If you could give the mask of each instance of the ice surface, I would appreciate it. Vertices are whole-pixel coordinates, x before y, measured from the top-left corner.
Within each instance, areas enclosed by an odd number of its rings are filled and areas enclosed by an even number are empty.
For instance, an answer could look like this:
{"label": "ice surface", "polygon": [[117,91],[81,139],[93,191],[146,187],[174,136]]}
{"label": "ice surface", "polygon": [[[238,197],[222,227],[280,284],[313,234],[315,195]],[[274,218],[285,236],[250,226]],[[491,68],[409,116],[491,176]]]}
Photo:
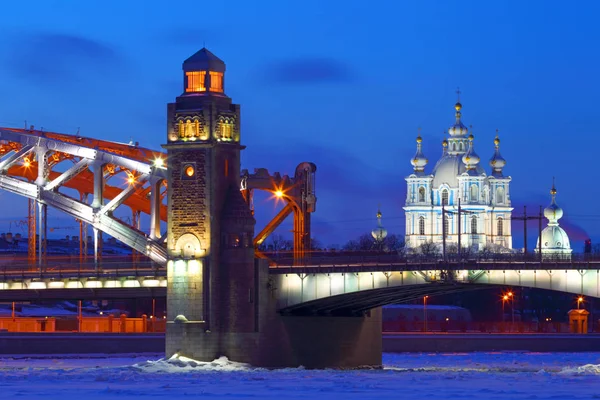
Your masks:
{"label": "ice surface", "polygon": [[504,352],[500,353],[404,354],[384,354],[385,369],[381,370],[307,370],[300,368],[268,370],[233,362],[224,357],[210,362],[201,362],[182,357],[162,358],[158,355],[55,357],[25,356],[0,359],[0,398],[20,397],[69,400],[74,399],[131,399],[139,397],[151,397],[159,399],[190,397],[233,399],[369,399],[385,400],[390,399],[581,399],[600,398],[600,353],[553,353]]}

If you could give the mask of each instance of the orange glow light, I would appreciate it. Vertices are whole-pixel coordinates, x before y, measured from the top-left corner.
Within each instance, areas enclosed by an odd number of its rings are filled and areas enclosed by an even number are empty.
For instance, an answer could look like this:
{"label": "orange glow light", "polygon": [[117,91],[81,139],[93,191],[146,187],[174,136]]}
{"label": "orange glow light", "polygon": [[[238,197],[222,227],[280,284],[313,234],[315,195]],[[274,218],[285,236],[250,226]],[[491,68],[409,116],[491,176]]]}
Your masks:
{"label": "orange glow light", "polygon": [[188,166],[185,170],[186,175],[189,177],[190,177],[194,176],[195,172],[194,167],[192,166]]}
{"label": "orange glow light", "polygon": [[127,180],[129,184],[134,184],[135,182],[135,177],[131,176],[129,176],[128,180]]}
{"label": "orange glow light", "polygon": [[512,298],[513,294],[512,292],[508,292],[507,294],[510,298],[511,296]]}
{"label": "orange glow light", "polygon": [[31,164],[29,159],[26,157],[24,158],[24,162],[23,164],[25,168],[29,168]]}
{"label": "orange glow light", "polygon": [[279,189],[280,190],[276,190],[274,193],[276,197],[281,198],[283,197],[284,193],[283,191]]}
{"label": "orange glow light", "polygon": [[583,297],[579,297],[578,300],[578,302],[583,302],[584,298],[583,300]]}
{"label": "orange glow light", "polygon": [[507,301],[509,297],[506,295],[504,295],[503,298],[504,301]]}

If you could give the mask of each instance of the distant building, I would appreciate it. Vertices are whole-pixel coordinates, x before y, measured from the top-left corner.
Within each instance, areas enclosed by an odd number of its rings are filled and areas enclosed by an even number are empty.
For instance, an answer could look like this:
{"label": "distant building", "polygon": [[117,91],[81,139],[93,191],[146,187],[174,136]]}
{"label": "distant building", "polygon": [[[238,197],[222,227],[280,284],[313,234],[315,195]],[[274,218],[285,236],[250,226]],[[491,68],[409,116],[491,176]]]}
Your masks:
{"label": "distant building", "polygon": [[[488,175],[480,164],[480,159],[474,148],[474,136],[468,130],[461,120],[461,104],[459,100],[455,105],[455,123],[449,129],[449,138],[442,141],[442,155],[430,174],[425,171],[428,160],[422,152],[422,139],[419,133],[417,140],[417,151],[411,162],[414,172],[406,178],[407,184],[407,196],[404,209],[406,218],[406,233],[405,240],[408,247],[415,248],[426,242],[442,244],[445,225],[446,244],[457,244],[459,235],[458,210],[459,200],[462,211],[460,224],[461,247],[469,247],[476,251],[480,250],[488,244],[493,244],[512,249],[512,239],[510,222],[512,211],[509,188],[511,177],[503,175],[503,169],[506,164],[499,151],[500,141],[497,134],[494,141],[495,151],[490,161],[491,173]],[[441,220],[444,209],[446,218]]]}
{"label": "distant building", "polygon": [[[542,247],[541,245],[542,258],[563,259],[570,259],[572,251],[569,238],[565,231],[560,227],[558,221],[563,215],[563,210],[557,205],[555,200],[557,191],[553,183],[553,186],[550,192],[552,199],[550,205],[544,209],[544,215],[548,220],[547,227],[543,229],[541,235]],[[536,246],[535,252],[539,254],[540,237],[538,240]]]}

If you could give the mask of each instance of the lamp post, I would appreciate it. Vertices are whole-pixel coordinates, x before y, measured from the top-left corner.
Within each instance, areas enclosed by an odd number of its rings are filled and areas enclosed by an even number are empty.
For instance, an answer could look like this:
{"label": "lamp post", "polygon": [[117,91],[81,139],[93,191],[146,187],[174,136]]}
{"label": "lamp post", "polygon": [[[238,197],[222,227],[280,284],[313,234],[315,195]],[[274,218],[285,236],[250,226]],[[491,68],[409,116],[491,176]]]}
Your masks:
{"label": "lamp post", "polygon": [[427,322],[427,307],[426,309],[427,304],[427,300],[428,296],[424,296],[423,300],[424,308],[424,331],[426,332],[428,331]]}
{"label": "lamp post", "polygon": [[579,296],[577,300],[577,309],[580,309],[581,302],[582,304],[584,300],[582,296]]}
{"label": "lamp post", "polygon": [[514,296],[512,291],[511,291],[507,293],[507,295],[511,300],[511,315],[512,313],[511,333],[514,326]]}
{"label": "lamp post", "polygon": [[504,324],[505,320],[505,302],[508,301],[509,298],[508,295],[503,295],[502,300],[502,321]]}

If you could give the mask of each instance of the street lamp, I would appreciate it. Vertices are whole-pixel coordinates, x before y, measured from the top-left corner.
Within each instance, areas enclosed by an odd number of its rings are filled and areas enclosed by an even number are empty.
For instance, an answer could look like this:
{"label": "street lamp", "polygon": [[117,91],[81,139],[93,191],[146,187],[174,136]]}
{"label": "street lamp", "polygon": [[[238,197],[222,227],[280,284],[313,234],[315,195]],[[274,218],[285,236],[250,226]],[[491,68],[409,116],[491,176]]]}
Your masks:
{"label": "street lamp", "polygon": [[577,309],[580,309],[580,304],[583,303],[584,300],[582,296],[579,296],[577,300]]}
{"label": "street lamp", "polygon": [[507,293],[507,295],[511,300],[511,312],[512,316],[511,333],[514,326],[514,298],[512,290]]}
{"label": "street lamp", "polygon": [[427,300],[428,296],[424,296],[423,300],[424,308],[424,331],[426,332],[428,331],[427,322],[427,307],[426,309],[427,304]]}
{"label": "street lamp", "polygon": [[503,295],[502,300],[502,320],[503,324],[505,320],[505,302],[508,301],[509,298],[508,295]]}

